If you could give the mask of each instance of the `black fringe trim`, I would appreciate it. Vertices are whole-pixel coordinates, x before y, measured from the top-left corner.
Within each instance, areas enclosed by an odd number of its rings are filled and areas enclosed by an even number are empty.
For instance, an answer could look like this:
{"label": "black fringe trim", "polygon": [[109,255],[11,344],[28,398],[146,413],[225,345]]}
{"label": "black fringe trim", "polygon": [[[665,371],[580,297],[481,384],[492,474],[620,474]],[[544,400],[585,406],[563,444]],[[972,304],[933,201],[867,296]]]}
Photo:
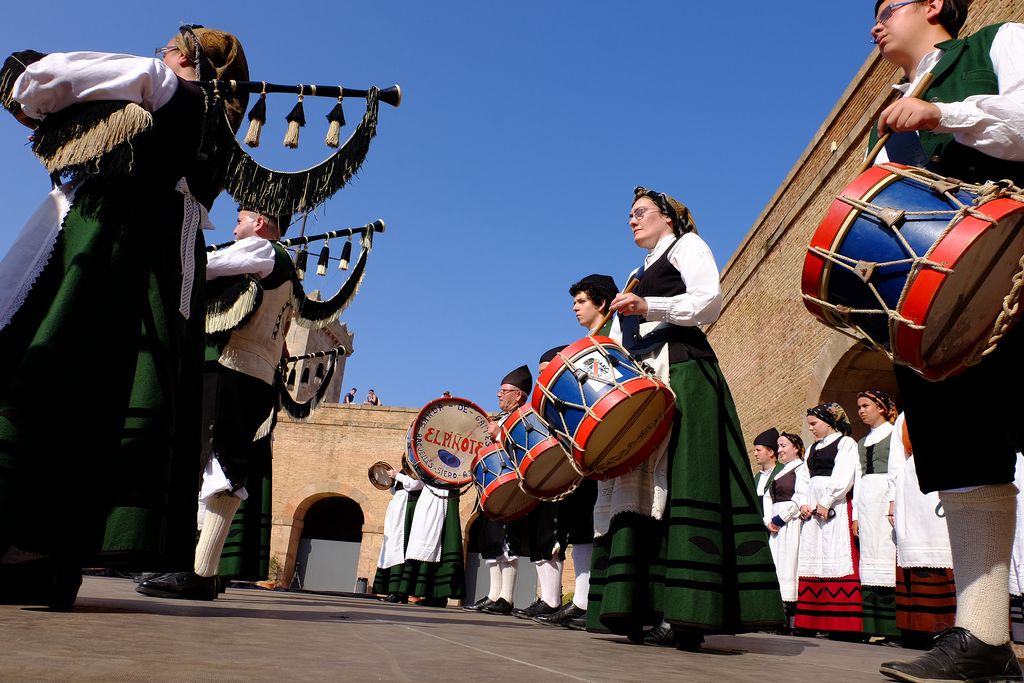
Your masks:
{"label": "black fringe trim", "polygon": [[372,230],[366,234],[366,242],[349,277],[335,295],[323,302],[307,298],[301,283],[296,273],[292,270],[293,295],[296,301],[296,322],[306,327],[323,327],[336,320],[347,307],[357,291],[364,276],[368,255],[372,248]]}
{"label": "black fringe trim", "polygon": [[275,383],[278,389],[281,402],[281,408],[285,410],[290,417],[300,421],[308,419],[324,399],[331,383],[340,351],[336,349],[330,353],[328,366],[319,388],[309,400],[303,403],[297,402],[288,391],[283,365],[279,371]]}
{"label": "black fringe trim", "polygon": [[221,137],[218,146],[227,156],[225,190],[240,205],[260,213],[275,215],[291,215],[311,211],[336,193],[358,172],[369,150],[370,142],[376,133],[378,113],[378,88],[371,87],[367,95],[367,109],[361,122],[347,142],[325,161],[311,168],[296,172],[281,172],[262,166],[244,151],[233,134],[228,134],[226,127],[218,127]]}

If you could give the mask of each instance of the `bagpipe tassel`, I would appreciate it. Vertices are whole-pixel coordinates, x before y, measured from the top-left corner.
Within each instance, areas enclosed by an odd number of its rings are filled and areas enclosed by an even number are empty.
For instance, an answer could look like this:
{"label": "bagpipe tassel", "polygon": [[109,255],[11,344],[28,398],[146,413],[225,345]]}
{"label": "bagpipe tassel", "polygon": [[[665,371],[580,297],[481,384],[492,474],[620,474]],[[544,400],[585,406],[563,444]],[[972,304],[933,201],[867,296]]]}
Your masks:
{"label": "bagpipe tassel", "polygon": [[352,242],[350,237],[344,244],[339,264],[339,270],[348,270],[352,249]]}
{"label": "bagpipe tassel", "polygon": [[307,266],[308,254],[308,250],[304,248],[297,253],[295,264],[295,269],[299,280],[304,280],[305,272]]}
{"label": "bagpipe tassel", "polygon": [[263,92],[251,109],[248,115],[249,125],[248,130],[244,139],[244,143],[251,148],[255,148],[259,146],[260,136],[262,128],[266,121],[266,93]]}
{"label": "bagpipe tassel", "polygon": [[338,102],[328,114],[326,117],[329,123],[328,131],[325,140],[327,146],[333,148],[338,148],[340,144],[340,129],[346,124],[342,103],[342,98],[339,97]]}
{"label": "bagpipe tassel", "polygon": [[296,104],[286,117],[288,124],[288,128],[283,142],[284,146],[293,149],[298,147],[299,141],[299,128],[305,125],[305,120],[303,106],[303,95],[300,94]]}
{"label": "bagpipe tassel", "polygon": [[326,241],[320,253],[317,265],[317,276],[326,276],[330,257],[329,246]]}

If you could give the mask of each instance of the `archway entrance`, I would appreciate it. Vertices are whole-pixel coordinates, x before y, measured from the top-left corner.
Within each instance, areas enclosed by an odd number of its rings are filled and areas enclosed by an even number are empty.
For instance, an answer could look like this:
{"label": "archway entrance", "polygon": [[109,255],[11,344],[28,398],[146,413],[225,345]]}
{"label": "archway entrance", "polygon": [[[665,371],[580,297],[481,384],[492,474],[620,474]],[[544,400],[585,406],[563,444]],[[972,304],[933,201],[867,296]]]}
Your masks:
{"label": "archway entrance", "polygon": [[360,505],[350,498],[342,496],[329,496],[314,503],[305,514],[296,560],[296,572],[300,576],[302,589],[310,590],[348,592],[355,591],[364,520],[364,516]]}
{"label": "archway entrance", "polygon": [[820,402],[834,401],[840,404],[846,411],[853,427],[853,438],[858,440],[867,434],[868,428],[857,416],[857,394],[866,389],[877,389],[888,393],[900,405],[898,388],[891,362],[884,354],[856,343],[837,361],[824,384],[819,397]]}

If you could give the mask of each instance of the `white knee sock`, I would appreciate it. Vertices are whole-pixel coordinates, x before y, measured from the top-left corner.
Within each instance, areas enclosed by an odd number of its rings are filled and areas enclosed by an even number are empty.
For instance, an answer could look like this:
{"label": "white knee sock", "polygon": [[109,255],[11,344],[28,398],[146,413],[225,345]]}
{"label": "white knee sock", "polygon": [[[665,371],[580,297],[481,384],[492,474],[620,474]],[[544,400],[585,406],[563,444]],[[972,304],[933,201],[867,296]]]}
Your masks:
{"label": "white knee sock", "polygon": [[535,563],[540,585],[540,597],[549,607],[558,607],[561,603],[561,578],[563,566],[563,562],[556,557],[551,560]]}
{"label": "white knee sock", "polygon": [[241,502],[239,498],[229,493],[221,493],[210,497],[206,502],[206,513],[198,544],[196,548],[194,569],[197,575],[207,577],[216,576],[223,549],[233,518]]}
{"label": "white knee sock", "polygon": [[591,563],[593,543],[572,545],[572,555],[576,577],[573,604],[580,609],[586,610],[588,605],[588,597],[590,582]]}
{"label": "white knee sock", "polygon": [[499,560],[501,576],[501,586],[499,598],[503,598],[511,604],[513,603],[513,599],[517,573],[518,559],[514,560],[508,561]]}
{"label": "white knee sock", "polygon": [[502,580],[501,569],[497,561],[488,564],[489,574],[489,590],[487,598],[493,602],[497,600],[501,593]]}
{"label": "white knee sock", "polygon": [[1012,484],[983,486],[968,492],[940,492],[950,539],[957,597],[956,626],[965,628],[982,641],[991,645],[1001,645],[1009,641],[1008,571],[1015,531],[1016,489]]}

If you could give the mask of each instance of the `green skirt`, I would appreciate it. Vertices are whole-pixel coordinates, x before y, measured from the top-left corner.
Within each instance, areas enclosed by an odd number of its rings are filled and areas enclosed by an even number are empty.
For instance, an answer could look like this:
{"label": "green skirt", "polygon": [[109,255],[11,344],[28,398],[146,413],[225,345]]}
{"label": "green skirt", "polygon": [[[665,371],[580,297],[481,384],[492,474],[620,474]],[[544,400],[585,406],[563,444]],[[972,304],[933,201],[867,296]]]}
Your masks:
{"label": "green skirt", "polygon": [[716,362],[693,360],[670,366],[670,383],[676,394],[677,413],[668,451],[669,501],[662,521],[634,513],[618,514],[611,522],[608,533],[595,541],[588,612],[588,630],[632,634],[664,620],[682,630],[703,633],[733,633],[782,625],[784,615],[778,584],[744,443],[729,388]]}
{"label": "green skirt", "polygon": [[459,515],[459,496],[449,495],[441,541],[441,556],[439,562],[430,562],[407,559],[402,566],[402,575],[397,593],[404,595],[430,599],[450,598],[462,600],[465,596],[465,568],[461,526]]}
{"label": "green skirt", "polygon": [[[245,487],[249,495],[240,505],[233,519],[219,564],[218,573],[221,577],[253,581],[268,579],[269,574],[270,542],[272,519],[272,484],[271,473],[261,471],[246,478]],[[269,449],[271,437],[267,436],[255,446]]]}
{"label": "green skirt", "polygon": [[9,544],[87,566],[117,566],[150,571],[190,569],[194,553],[196,502],[198,488],[204,310],[205,251],[201,234],[197,237],[190,320],[178,312],[182,278],[180,258],[182,195],[149,188],[140,183],[105,184],[91,179],[81,186],[48,262],[19,311],[0,335],[0,439],[0,549]]}
{"label": "green skirt", "polygon": [[[381,595],[399,594],[405,562],[385,568],[377,567],[372,586],[372,592]],[[403,551],[407,549],[412,521],[419,495],[414,496],[410,494],[407,502],[404,523],[404,546]]]}

